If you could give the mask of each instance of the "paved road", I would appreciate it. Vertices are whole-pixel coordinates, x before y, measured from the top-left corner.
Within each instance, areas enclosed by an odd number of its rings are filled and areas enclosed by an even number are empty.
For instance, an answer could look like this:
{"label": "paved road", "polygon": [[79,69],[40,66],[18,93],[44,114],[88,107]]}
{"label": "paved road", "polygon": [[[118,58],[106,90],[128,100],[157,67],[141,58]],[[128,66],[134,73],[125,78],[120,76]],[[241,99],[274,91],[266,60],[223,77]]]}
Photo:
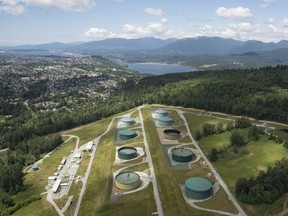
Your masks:
{"label": "paved road", "polygon": [[141,109],[143,106],[139,107],[138,106],[140,120],[141,124],[142,131],[143,135],[144,144],[146,152],[147,157],[147,161],[149,165],[151,174],[151,179],[153,187],[154,197],[155,197],[158,214],[159,216],[163,216],[164,215],[163,212],[162,204],[160,199],[158,187],[156,180],[156,178],[152,161],[150,152],[148,143],[146,137],[143,118],[142,114]]}
{"label": "paved road", "polygon": [[54,201],[53,198],[53,193],[51,188],[48,192],[47,198],[46,198],[48,202],[52,203],[51,204],[55,209],[59,215],[60,216],[64,216],[63,212],[61,210],[58,206]]}
{"label": "paved road", "polygon": [[67,209],[71,203],[73,199],[73,196],[69,196],[69,197],[64,207],[61,209],[62,213],[64,213]]}
{"label": "paved road", "polygon": [[2,149],[1,148],[0,153],[3,152],[8,151],[10,149],[8,148],[4,148],[6,149]]}
{"label": "paved road", "polygon": [[212,172],[218,181],[219,183],[225,191],[234,205],[237,209],[239,213],[238,215],[245,216],[246,216],[246,214],[241,207],[234,196],[230,191],[226,184],[223,180],[220,175],[215,169],[211,163],[207,158],[205,154],[204,154],[202,150],[192,136],[191,132],[186,119],[183,114],[184,112],[180,110],[176,109],[177,112],[182,119],[183,120],[188,132],[188,134],[193,142],[195,146],[202,156],[206,163],[209,167]]}
{"label": "paved road", "polygon": [[87,169],[84,180],[83,184],[79,197],[76,208],[74,214],[74,216],[77,216],[79,212],[82,200],[87,186],[87,183],[88,179],[91,169],[94,158],[98,145],[99,142],[102,137],[108,133],[108,132],[111,128],[115,119],[116,118],[113,118],[110,123],[106,131],[101,135],[93,140],[91,140],[95,143],[95,147],[92,153]]}

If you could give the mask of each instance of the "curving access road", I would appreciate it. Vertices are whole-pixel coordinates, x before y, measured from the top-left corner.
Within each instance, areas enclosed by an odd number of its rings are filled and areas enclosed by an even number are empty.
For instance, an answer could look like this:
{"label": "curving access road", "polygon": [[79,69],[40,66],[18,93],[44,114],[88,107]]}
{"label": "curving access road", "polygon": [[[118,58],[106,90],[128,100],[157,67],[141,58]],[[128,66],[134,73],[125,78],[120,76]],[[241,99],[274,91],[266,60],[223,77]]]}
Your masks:
{"label": "curving access road", "polygon": [[190,137],[193,142],[194,145],[200,153],[208,166],[213,174],[227,194],[229,198],[234,205],[238,211],[238,215],[245,216],[246,216],[246,214],[239,204],[234,196],[230,191],[228,187],[221,177],[220,175],[215,169],[211,163],[201,149],[198,144],[194,139],[191,132],[188,124],[186,119],[184,115],[183,116],[184,111],[176,109],[177,112],[183,121],[187,129],[189,137]]}

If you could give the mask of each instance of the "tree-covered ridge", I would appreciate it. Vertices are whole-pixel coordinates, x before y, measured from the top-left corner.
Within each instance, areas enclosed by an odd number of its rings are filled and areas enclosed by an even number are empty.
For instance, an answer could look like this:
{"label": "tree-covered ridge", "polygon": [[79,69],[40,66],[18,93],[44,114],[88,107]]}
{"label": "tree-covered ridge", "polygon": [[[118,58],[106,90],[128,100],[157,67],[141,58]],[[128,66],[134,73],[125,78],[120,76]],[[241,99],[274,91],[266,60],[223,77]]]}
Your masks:
{"label": "tree-covered ridge", "polygon": [[218,111],[238,115],[245,115],[260,119],[264,119],[284,122],[288,123],[288,95],[287,91],[288,85],[288,66],[279,66],[275,68],[267,67],[259,69],[239,70],[229,70],[172,74],[150,77],[146,77],[137,82],[126,82],[123,86],[122,97],[126,100],[132,101],[138,105],[144,103],[157,103],[188,107],[198,108],[213,111]]}
{"label": "tree-covered ridge", "polygon": [[266,203],[272,203],[278,198],[287,193],[288,189],[287,181],[288,177],[288,159],[284,158],[281,160],[276,162],[274,167],[268,167],[268,171],[261,171],[256,178],[249,178],[251,179],[241,178],[237,180],[236,186],[236,190],[235,188],[236,195],[240,201],[247,203],[253,204]]}

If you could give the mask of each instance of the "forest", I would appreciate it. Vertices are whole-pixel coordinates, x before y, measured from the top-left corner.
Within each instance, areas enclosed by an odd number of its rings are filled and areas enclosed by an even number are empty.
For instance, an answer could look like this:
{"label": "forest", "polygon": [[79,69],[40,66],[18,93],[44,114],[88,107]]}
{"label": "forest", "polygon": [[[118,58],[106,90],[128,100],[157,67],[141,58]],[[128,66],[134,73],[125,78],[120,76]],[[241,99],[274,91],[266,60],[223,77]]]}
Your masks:
{"label": "forest", "polygon": [[256,178],[249,178],[251,179],[242,178],[238,179],[236,183],[236,188],[235,190],[237,198],[241,201],[246,203],[253,204],[268,203],[272,203],[278,198],[288,192],[288,187],[287,183],[288,175],[288,159],[284,158],[281,160],[276,162],[274,167],[268,167],[268,171],[261,171]]}
{"label": "forest", "polygon": [[145,103],[155,103],[204,109],[208,111],[217,111],[237,115],[241,115],[253,117],[257,119],[263,119],[276,121],[286,123],[288,122],[288,66],[278,66],[274,68],[270,67],[266,67],[258,69],[236,70],[208,71],[188,73],[170,74],[153,77],[145,77],[138,82],[131,80],[123,84],[122,93],[123,100],[127,100],[133,102],[138,105]]}

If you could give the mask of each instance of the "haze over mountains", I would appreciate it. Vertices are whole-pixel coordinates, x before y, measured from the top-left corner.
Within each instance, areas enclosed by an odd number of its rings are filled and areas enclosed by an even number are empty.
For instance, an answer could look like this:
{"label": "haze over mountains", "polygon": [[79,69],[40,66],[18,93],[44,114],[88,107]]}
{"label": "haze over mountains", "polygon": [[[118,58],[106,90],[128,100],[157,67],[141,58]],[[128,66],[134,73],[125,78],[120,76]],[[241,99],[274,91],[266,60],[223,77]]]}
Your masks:
{"label": "haze over mountains", "polygon": [[288,40],[283,40],[277,43],[271,42],[267,43],[254,40],[242,41],[217,37],[207,37],[203,36],[193,38],[175,39],[171,38],[165,40],[152,37],[134,39],[112,38],[98,41],[67,43],[69,44],[54,42],[54,43],[34,45],[25,45],[10,47],[1,47],[3,52],[33,55],[54,56],[66,56],[82,54],[95,55],[100,55],[112,59],[120,59],[124,62],[159,62],[179,64],[202,70],[211,69],[221,69],[225,68],[229,69],[259,67],[268,66],[275,66],[281,64],[288,64]]}
{"label": "haze over mountains", "polygon": [[242,54],[248,52],[270,51],[275,49],[288,48],[288,40],[283,40],[277,43],[271,42],[267,43],[255,40],[243,41],[236,40],[217,37],[208,37],[202,36],[202,37],[178,39],[171,38],[166,40],[151,37],[135,39],[114,38],[97,41],[71,43],[69,44],[53,42],[55,43],[32,45],[24,45],[12,47],[0,47],[4,50],[30,50],[34,49],[49,50],[56,50],[85,52],[100,51],[131,51],[150,50],[154,53],[161,52],[182,54],[203,55],[207,54],[211,55]]}

